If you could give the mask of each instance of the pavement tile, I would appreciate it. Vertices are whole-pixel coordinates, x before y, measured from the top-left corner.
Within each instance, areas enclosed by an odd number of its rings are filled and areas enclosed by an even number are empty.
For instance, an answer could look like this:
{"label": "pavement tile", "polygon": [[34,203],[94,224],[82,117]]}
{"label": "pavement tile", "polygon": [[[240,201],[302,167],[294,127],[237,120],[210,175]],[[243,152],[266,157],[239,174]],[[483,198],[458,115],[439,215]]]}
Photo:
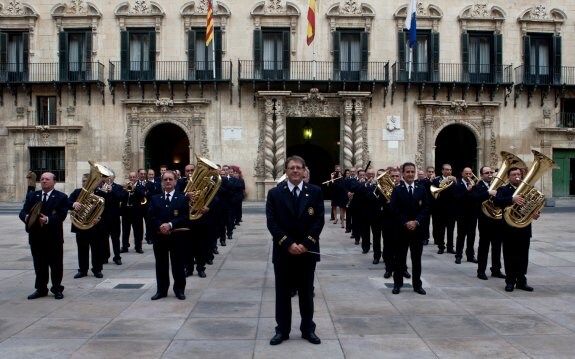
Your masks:
{"label": "pavement tile", "polygon": [[160,358],[166,349],[170,344],[171,340],[158,340],[148,339],[144,340],[130,339],[113,339],[107,340],[97,339],[93,339],[88,341],[70,357],[74,359],[128,358],[149,359]]}
{"label": "pavement tile", "polygon": [[40,358],[53,359],[68,358],[75,354],[85,342],[85,339],[36,339],[32,340],[19,338],[10,338],[0,343],[0,352],[3,359],[11,359]]}
{"label": "pavement tile", "polygon": [[231,359],[252,359],[255,345],[253,340],[173,340],[161,357],[167,359],[193,358],[212,359],[218,359],[222,358]]}
{"label": "pavement tile", "polygon": [[257,327],[258,317],[252,318],[191,318],[186,321],[176,335],[174,339],[197,340],[201,339],[208,340],[216,338],[229,340],[231,339],[246,340],[255,339]]}

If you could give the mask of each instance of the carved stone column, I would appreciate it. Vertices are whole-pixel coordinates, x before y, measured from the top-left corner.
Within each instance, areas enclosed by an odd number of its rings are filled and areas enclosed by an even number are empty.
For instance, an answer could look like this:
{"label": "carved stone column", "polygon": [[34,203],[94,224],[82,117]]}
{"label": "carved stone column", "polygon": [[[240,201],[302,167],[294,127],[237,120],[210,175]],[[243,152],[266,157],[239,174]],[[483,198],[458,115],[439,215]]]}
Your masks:
{"label": "carved stone column", "polygon": [[272,177],[275,179],[280,177],[285,167],[286,152],[285,140],[286,124],[285,113],[282,99],[276,99],[275,110],[276,117],[275,124],[275,152],[274,156],[275,160],[275,171]]}
{"label": "carved stone column", "polygon": [[349,99],[344,101],[344,115],[343,138],[343,160],[344,168],[350,168],[354,166],[353,129],[352,117],[353,113],[353,103],[351,99]]}
{"label": "carved stone column", "polygon": [[425,151],[425,161],[424,166],[434,166],[433,157],[433,108],[429,106],[425,108],[424,129],[425,127],[425,142],[424,147]]}
{"label": "carved stone column", "polygon": [[265,134],[264,143],[264,174],[266,180],[273,180],[272,176],[274,167],[273,161],[274,153],[274,147],[275,143],[274,138],[275,133],[274,128],[274,103],[272,99],[266,99],[265,104],[265,125],[264,130]]}
{"label": "carved stone column", "polygon": [[366,163],[364,144],[364,128],[362,119],[363,109],[363,104],[361,100],[356,100],[354,110],[355,117],[353,135],[354,141],[354,165],[365,167]]}
{"label": "carved stone column", "polygon": [[493,119],[492,117],[486,117],[482,120],[483,129],[482,127],[483,133],[482,135],[483,139],[483,155],[482,157],[483,163],[478,165],[481,166],[487,165],[493,167],[497,165],[497,163],[492,163],[491,158],[491,139]]}

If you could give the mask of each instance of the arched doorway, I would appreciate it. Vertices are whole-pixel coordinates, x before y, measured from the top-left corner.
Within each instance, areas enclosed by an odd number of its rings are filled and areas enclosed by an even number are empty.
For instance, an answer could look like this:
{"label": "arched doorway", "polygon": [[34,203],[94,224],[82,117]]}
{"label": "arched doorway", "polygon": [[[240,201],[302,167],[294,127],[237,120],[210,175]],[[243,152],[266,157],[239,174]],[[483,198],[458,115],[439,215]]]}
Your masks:
{"label": "arched doorway", "polygon": [[477,161],[478,157],[477,150],[477,139],[471,130],[461,125],[449,125],[442,130],[437,136],[435,144],[435,165],[437,173],[441,175],[441,166],[445,163],[451,164],[453,171],[453,175],[458,177],[464,167],[471,167],[475,174],[479,175],[477,169]]}
{"label": "arched doorway", "polygon": [[[298,155],[304,158],[311,174],[309,182],[318,185],[329,178],[334,166],[339,163],[340,157],[340,118],[287,118],[286,141],[286,156]],[[304,129],[311,132],[311,138],[304,138]],[[325,197],[329,197],[329,193],[324,192]]]}
{"label": "arched doorway", "polygon": [[152,128],[145,139],[144,162],[145,168],[151,168],[158,172],[160,165],[165,164],[170,169],[179,169],[182,173],[186,164],[190,163],[189,148],[190,144],[187,135],[181,128],[176,125],[168,123],[163,123]]}

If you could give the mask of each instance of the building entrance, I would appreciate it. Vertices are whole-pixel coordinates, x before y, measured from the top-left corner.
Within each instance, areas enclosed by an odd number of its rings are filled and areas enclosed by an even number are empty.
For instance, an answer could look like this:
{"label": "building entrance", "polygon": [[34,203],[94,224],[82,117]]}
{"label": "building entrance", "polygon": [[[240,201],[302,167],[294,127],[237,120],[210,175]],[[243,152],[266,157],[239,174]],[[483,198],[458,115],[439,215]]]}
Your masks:
{"label": "building entrance", "polygon": [[170,169],[178,169],[183,173],[184,168],[190,161],[190,144],[185,132],[179,127],[173,124],[164,123],[158,125],[151,129],[145,140],[144,159],[144,164],[145,168],[153,168],[159,175],[159,166],[165,164]]}
{"label": "building entrance", "polygon": [[575,196],[575,150],[569,149],[553,149],[553,159],[557,164],[559,168],[553,169],[552,177],[553,181],[553,196],[556,197]]}
{"label": "building entrance", "polygon": [[477,151],[477,141],[473,133],[464,126],[458,125],[449,125],[442,130],[437,137],[435,144],[435,161],[436,173],[441,174],[441,168],[443,164],[448,163],[452,166],[454,176],[459,177],[464,167],[471,167],[474,173],[478,176]]}

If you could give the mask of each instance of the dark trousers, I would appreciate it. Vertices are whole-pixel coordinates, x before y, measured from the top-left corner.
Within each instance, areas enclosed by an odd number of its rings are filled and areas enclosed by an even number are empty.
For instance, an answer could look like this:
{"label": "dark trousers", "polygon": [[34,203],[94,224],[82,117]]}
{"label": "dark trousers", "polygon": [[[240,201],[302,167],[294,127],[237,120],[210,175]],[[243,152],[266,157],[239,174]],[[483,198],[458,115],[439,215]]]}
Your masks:
{"label": "dark trousers", "polygon": [[483,216],[479,218],[478,224],[479,234],[478,257],[477,255],[478,265],[477,273],[485,273],[488,260],[489,248],[491,244],[491,273],[497,273],[501,272],[501,252],[502,244],[501,240],[502,232],[502,226],[496,221]]}
{"label": "dark trousers", "polygon": [[182,240],[179,236],[179,234],[174,234],[166,236],[158,234],[154,241],[153,247],[156,264],[155,266],[156,270],[157,292],[167,294],[170,285],[169,268],[171,263],[172,276],[174,280],[173,289],[174,293],[184,293],[186,282],[182,257]]}
{"label": "dark trousers", "polygon": [[403,274],[407,269],[406,263],[407,251],[410,249],[412,266],[412,282],[415,289],[422,287],[421,276],[422,267],[421,266],[421,259],[423,247],[422,238],[419,228],[414,231],[409,231],[405,228],[401,228],[395,244],[396,255],[395,256],[394,285],[401,287],[403,284]]}
{"label": "dark trousers", "polygon": [[353,222],[353,212],[354,212],[353,208],[349,207],[347,207],[346,212],[346,231],[350,231],[352,230]]}
{"label": "dark trousers", "polygon": [[78,272],[87,273],[89,268],[89,256],[91,250],[92,270],[93,273],[97,273],[102,271],[103,263],[103,256],[102,251],[103,243],[103,239],[97,231],[90,230],[86,231],[80,231],[76,232],[76,240],[78,251],[78,261],[79,267]]}
{"label": "dark trousers", "polygon": [[226,232],[227,236],[231,237],[233,234],[233,230],[235,226],[235,215],[234,208],[231,204],[226,207],[225,215],[227,219],[226,226]]}
{"label": "dark trousers", "polygon": [[383,247],[382,244],[382,222],[381,218],[377,218],[370,221],[370,226],[373,239],[373,258],[376,259],[382,258]]}
{"label": "dark trousers", "polygon": [[526,276],[528,265],[528,256],[530,244],[530,237],[523,235],[514,235],[514,230],[510,229],[503,240],[503,253],[506,276],[506,284],[517,284],[517,286],[524,286],[527,282]]}
{"label": "dark trousers", "polygon": [[371,245],[370,225],[368,217],[366,213],[359,213],[356,219],[353,223],[353,227],[352,232],[357,240],[361,239],[361,246],[363,251],[367,253],[370,249]]}
{"label": "dark trousers", "polygon": [[46,238],[40,238],[30,242],[30,244],[36,278],[35,283],[35,288],[40,292],[47,292],[49,279],[50,277],[52,283],[51,292],[60,292],[64,290],[64,288],[61,284],[63,275],[63,242],[59,241],[60,242],[53,241]]}
{"label": "dark trousers", "polygon": [[382,255],[384,262],[386,271],[392,272],[395,267],[394,259],[396,250],[394,249],[396,242],[395,235],[396,237],[396,230],[392,221],[384,221],[382,229],[383,247]]}
{"label": "dark trousers", "polygon": [[279,263],[274,263],[275,285],[276,302],[275,300],[276,333],[280,333],[285,336],[289,335],[291,328],[292,311],[291,304],[291,296],[292,290],[297,290],[298,294],[299,304],[301,319],[300,329],[303,335],[315,331],[316,325],[313,320],[314,309],[313,290],[313,286],[316,263],[302,256],[299,258],[290,258]]}
{"label": "dark trousers", "polygon": [[129,240],[130,236],[131,229],[133,228],[134,234],[134,245],[136,249],[142,248],[143,234],[144,230],[143,225],[143,217],[137,208],[133,207],[130,208],[126,207],[122,219],[122,248],[129,248],[130,246]]}
{"label": "dark trousers", "polygon": [[121,259],[120,252],[120,245],[121,225],[121,221],[119,216],[107,219],[106,224],[103,229],[104,231],[104,237],[106,240],[104,246],[104,258],[107,259],[110,257],[110,245],[109,241],[111,241],[113,253],[114,255],[113,259]]}
{"label": "dark trousers", "polygon": [[207,224],[203,222],[192,221],[190,228],[194,238],[186,238],[184,246],[184,265],[190,275],[194,270],[194,265],[197,272],[206,270],[206,262],[208,258],[209,245],[208,228]]}
{"label": "dark trousers", "polygon": [[465,253],[467,258],[472,258],[475,256],[475,252],[474,248],[476,232],[477,222],[477,217],[473,214],[467,214],[460,216],[457,220],[457,227],[456,250],[456,257],[462,258],[464,244],[466,248]]}
{"label": "dark trousers", "polygon": [[441,250],[446,248],[445,236],[447,231],[447,250],[454,250],[454,238],[455,218],[452,214],[444,213],[440,213],[436,211],[433,215],[433,232],[434,242]]}

